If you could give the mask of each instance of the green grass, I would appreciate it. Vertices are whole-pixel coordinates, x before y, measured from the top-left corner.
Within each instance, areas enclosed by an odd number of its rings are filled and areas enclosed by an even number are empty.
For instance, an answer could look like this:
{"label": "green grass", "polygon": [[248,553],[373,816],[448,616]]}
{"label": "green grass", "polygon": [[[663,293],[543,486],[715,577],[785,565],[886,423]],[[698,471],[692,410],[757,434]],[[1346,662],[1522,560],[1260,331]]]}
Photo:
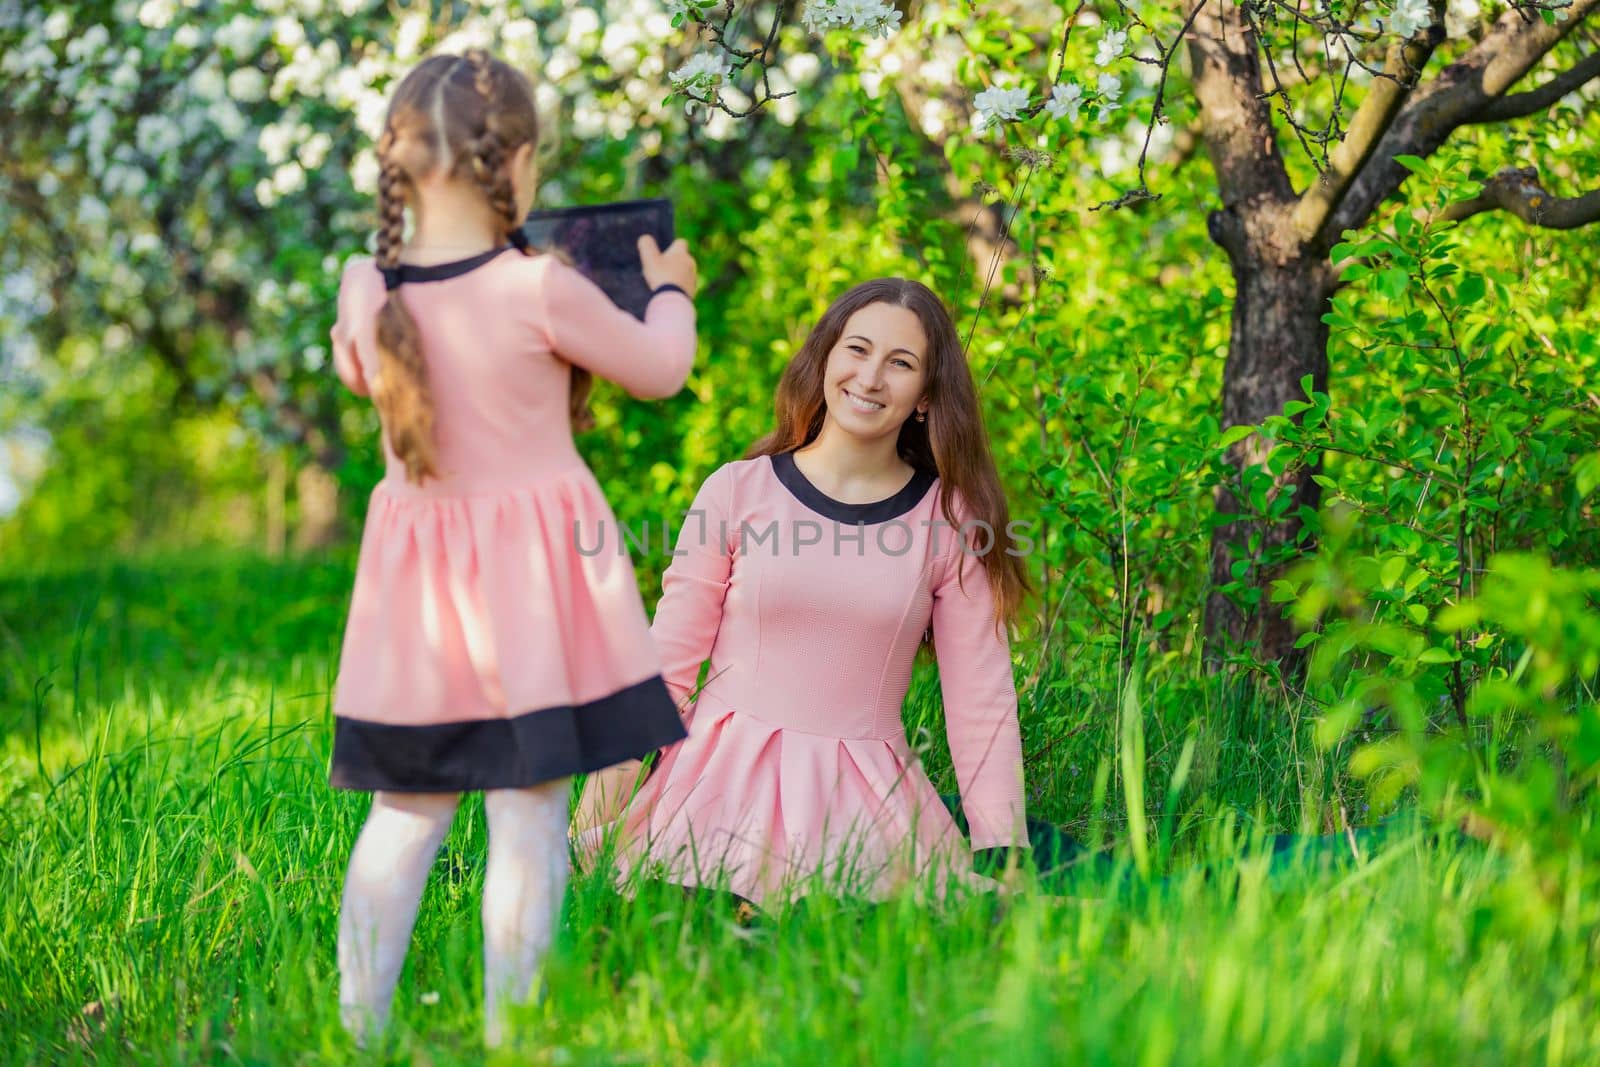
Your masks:
{"label": "green grass", "polygon": [[[551,997],[526,1013],[511,1063],[1576,1064],[1600,1062],[1600,917],[1582,869],[1548,889],[1549,907],[1531,902],[1510,861],[1402,818],[1375,853],[1342,865],[1284,865],[1240,844],[1268,829],[1327,826],[1330,767],[1297,743],[1291,711],[1179,667],[1147,672],[1133,723],[1148,755],[1141,774],[1155,877],[1137,876],[1115,756],[1119,742],[1116,670],[1082,654],[1047,670],[1024,710],[1034,812],[1115,840],[1114,873],[1078,880],[1071,895],[970,900],[938,911],[898,900],[878,907],[822,899],[742,926],[724,903],[655,886],[622,900],[598,876],[575,879],[548,975]],[[427,887],[387,1049],[361,1057],[338,1029],[333,939],[343,870],[367,801],[327,789],[328,695],[350,575],[347,560],[285,564],[223,557],[0,578],[0,778],[5,856],[0,886],[0,1042],[9,1062],[477,1063],[484,822],[480,802],[465,803]],[[908,722],[937,728],[936,682],[924,671],[913,689]],[[936,743],[927,755],[936,782],[950,790],[948,759]],[[1167,788],[1186,746],[1192,755],[1182,790]]]}

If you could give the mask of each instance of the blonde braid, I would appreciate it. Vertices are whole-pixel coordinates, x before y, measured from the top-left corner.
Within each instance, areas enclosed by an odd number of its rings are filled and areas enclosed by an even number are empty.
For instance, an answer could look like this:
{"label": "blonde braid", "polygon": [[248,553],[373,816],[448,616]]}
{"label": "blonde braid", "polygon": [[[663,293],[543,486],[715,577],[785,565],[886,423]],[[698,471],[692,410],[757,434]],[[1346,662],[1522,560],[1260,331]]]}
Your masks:
{"label": "blonde braid", "polygon": [[506,167],[507,149],[499,129],[499,96],[497,92],[494,66],[487,52],[478,47],[467,51],[463,57],[473,73],[474,86],[484,103],[484,121],[481,133],[469,143],[468,150],[474,179],[483,190],[493,211],[499,216],[502,236],[508,235],[520,226],[512,183]]}
{"label": "blonde braid", "polygon": [[[483,191],[493,211],[499,216],[502,236],[509,236],[521,228],[513,188],[507,166],[507,146],[500,132],[499,112],[501,103],[496,83],[497,74],[494,62],[486,51],[474,48],[467,51],[463,57],[473,75],[473,84],[484,105],[483,131],[467,146],[473,177]],[[574,430],[581,431],[593,428],[595,421],[588,403],[593,383],[592,372],[575,364],[571,367],[569,395],[569,416]],[[522,244],[524,255],[531,255],[533,250]]]}
{"label": "blonde braid", "polygon": [[[438,477],[433,406],[418,328],[395,288],[390,288],[377,320],[379,370],[372,393],[392,451],[405,465],[407,481],[422,485],[428,477]],[[379,206],[380,226],[377,237],[377,265],[386,274],[399,269],[399,258],[404,239],[404,211],[411,177],[393,157],[395,134],[390,128],[380,142]]]}

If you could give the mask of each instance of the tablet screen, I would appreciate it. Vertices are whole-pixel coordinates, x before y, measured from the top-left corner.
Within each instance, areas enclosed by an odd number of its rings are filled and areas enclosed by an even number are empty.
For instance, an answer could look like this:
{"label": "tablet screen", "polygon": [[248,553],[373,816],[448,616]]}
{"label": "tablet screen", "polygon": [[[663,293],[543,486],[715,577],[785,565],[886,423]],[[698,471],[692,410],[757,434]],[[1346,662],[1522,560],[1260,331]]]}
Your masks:
{"label": "tablet screen", "polygon": [[575,267],[597,284],[619,306],[641,320],[651,292],[643,277],[637,242],[640,234],[652,233],[659,247],[666,248],[674,239],[672,202],[662,197],[614,203],[532,211],[522,229],[536,249],[560,248],[570,259]]}

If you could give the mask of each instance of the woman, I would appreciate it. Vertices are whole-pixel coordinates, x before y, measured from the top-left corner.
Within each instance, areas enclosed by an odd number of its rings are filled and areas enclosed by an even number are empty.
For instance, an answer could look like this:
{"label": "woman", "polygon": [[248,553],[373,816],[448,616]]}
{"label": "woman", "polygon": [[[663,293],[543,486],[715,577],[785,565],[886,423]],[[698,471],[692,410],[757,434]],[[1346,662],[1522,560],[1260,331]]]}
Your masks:
{"label": "woman", "polygon": [[[1025,573],[981,420],[974,383],[949,315],[934,293],[916,282],[887,277],[854,287],[828,308],[780,380],[775,431],[706,479],[680,532],[652,629],[663,659],[663,678],[686,715],[689,737],[665,751],[620,817],[615,802],[636,779],[637,765],[590,779],[575,825],[581,853],[590,853],[614,830],[619,867],[691,886],[718,886],[759,904],[804,893],[814,873],[845,890],[878,899],[922,877],[994,886],[971,874],[969,850],[1026,845],[1021,750],[1007,627],[1026,592]],[[939,668],[950,747],[971,839],[965,842],[906,740],[900,716],[916,653],[930,643]],[[699,669],[710,658],[710,680],[696,692]]]}

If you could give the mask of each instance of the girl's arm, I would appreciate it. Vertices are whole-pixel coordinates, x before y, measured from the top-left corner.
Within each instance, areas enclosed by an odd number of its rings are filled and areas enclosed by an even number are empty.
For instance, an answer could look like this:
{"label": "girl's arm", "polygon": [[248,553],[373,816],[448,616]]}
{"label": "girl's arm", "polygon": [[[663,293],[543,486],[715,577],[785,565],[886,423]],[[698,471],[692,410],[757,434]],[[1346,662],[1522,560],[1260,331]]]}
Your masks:
{"label": "girl's arm", "polygon": [[600,287],[553,255],[547,255],[540,293],[550,347],[559,356],[619,385],[642,400],[668,397],[681,389],[693,364],[696,347],[694,302],[678,289],[659,291],[648,303],[643,323],[613,303]]}
{"label": "girl's arm", "polygon": [[682,711],[697,682],[701,665],[710,657],[723,617],[723,606],[731,575],[734,526],[731,471],[726,465],[711,474],[701,486],[678,534],[674,557],[663,577],[663,591],[651,628],[662,662],[664,681]]}
{"label": "girl's arm", "polygon": [[934,528],[951,548],[933,594],[932,623],[935,651],[944,703],[948,741],[974,850],[1028,844],[1024,822],[1023,769],[1017,702],[1009,645],[1002,628],[997,634],[994,599],[982,557],[962,552],[958,533],[946,525]]}
{"label": "girl's arm", "polygon": [[356,354],[357,324],[364,313],[370,317],[376,309],[363,307],[371,281],[366,275],[373,274],[370,257],[357,256],[347,262],[341,277],[337,301],[337,316],[331,331],[331,344],[334,367],[340,379],[354,394],[367,397],[370,392]]}

